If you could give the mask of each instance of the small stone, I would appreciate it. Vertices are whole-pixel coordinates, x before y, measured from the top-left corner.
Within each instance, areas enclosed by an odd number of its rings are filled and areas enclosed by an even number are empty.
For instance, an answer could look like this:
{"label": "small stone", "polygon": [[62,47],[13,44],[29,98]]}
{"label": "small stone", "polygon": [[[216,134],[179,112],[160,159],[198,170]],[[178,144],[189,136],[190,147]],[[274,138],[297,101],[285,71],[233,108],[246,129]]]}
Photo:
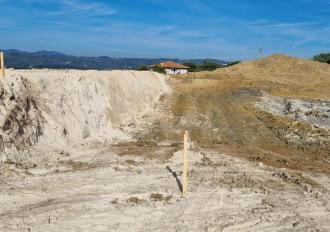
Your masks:
{"label": "small stone", "polygon": [[150,196],[150,199],[153,201],[162,201],[164,197],[163,198],[163,194],[156,193],[152,193]]}
{"label": "small stone", "polygon": [[299,222],[294,222],[293,224],[293,228],[294,227],[298,226]]}

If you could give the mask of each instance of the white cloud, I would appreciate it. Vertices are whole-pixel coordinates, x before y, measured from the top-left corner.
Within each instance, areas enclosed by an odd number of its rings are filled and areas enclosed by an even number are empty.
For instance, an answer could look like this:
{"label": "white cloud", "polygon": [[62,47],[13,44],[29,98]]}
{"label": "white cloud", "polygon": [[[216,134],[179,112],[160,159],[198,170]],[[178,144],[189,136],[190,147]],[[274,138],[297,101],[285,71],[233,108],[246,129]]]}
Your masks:
{"label": "white cloud", "polygon": [[297,22],[293,23],[282,22],[278,23],[257,23],[250,25],[254,28],[260,29],[269,28],[286,28],[310,26],[319,24],[319,22]]}
{"label": "white cloud", "polygon": [[315,37],[314,35],[310,35],[306,37],[301,40],[298,41],[294,43],[292,47],[295,48],[296,48],[302,45],[312,41],[316,38]]}
{"label": "white cloud", "polygon": [[20,0],[23,2],[30,4],[37,3],[46,5],[50,3],[55,4],[57,5],[59,10],[54,11],[51,15],[61,15],[74,14],[84,16],[103,16],[116,14],[117,12],[112,8],[106,4],[95,1],[90,2],[79,0],[47,0],[49,1],[41,0]]}
{"label": "white cloud", "polygon": [[70,13],[75,13],[92,16],[93,15],[97,16],[106,15],[111,15],[116,14],[116,11],[115,11],[107,5],[95,2],[89,3],[78,0],[61,0],[60,3],[62,6],[60,7],[64,10],[59,13],[65,14]]}

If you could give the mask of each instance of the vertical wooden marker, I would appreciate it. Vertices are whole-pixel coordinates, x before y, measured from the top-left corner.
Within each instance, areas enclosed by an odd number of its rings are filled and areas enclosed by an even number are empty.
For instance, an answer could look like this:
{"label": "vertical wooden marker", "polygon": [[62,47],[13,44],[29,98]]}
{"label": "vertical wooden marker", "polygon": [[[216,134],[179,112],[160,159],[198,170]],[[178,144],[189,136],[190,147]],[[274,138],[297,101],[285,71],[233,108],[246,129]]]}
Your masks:
{"label": "vertical wooden marker", "polygon": [[0,52],[1,67],[1,76],[4,77],[5,77],[5,66],[4,57],[4,53],[2,52]]}
{"label": "vertical wooden marker", "polygon": [[189,143],[188,139],[189,135],[188,136],[188,131],[185,131],[184,136],[184,142],[183,159],[183,170],[182,187],[182,192],[183,196],[186,196],[188,188],[188,155]]}

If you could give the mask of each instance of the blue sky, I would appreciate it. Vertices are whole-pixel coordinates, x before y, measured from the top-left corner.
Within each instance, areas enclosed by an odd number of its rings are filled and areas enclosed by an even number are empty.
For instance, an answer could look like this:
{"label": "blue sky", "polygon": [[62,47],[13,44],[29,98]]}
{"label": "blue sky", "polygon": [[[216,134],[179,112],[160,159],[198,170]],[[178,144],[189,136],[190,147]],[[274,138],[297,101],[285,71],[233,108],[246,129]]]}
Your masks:
{"label": "blue sky", "polygon": [[1,7],[0,22],[0,48],[6,49],[13,48],[27,51],[48,50],[58,51],[75,55],[98,56],[103,55],[115,57],[133,57],[204,58],[216,58],[230,60],[257,58],[259,48],[263,48],[266,54],[281,53],[308,58],[319,52],[330,51],[330,0],[233,0],[229,1],[203,0],[98,0],[91,1],[82,0],[0,0]]}

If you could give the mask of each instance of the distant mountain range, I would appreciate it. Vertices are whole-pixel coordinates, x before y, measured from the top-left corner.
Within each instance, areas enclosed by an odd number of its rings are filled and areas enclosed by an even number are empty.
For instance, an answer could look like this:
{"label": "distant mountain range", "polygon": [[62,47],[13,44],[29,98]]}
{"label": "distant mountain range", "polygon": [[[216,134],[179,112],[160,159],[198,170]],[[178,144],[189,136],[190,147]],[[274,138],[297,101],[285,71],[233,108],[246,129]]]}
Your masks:
{"label": "distant mountain range", "polygon": [[183,63],[190,62],[194,63],[199,64],[205,61],[205,60],[214,62],[218,64],[222,64],[226,65],[230,62],[214,59],[195,59],[185,60],[175,59],[159,58],[155,59],[147,58],[114,58],[106,56],[95,57],[91,57],[67,55],[59,52],[52,51],[48,51],[28,52],[17,50],[12,49],[8,50],[1,50],[5,52],[5,60],[7,68],[23,69],[38,68],[67,69],[95,69],[99,70],[118,69],[137,69],[144,65],[150,65],[155,64],[169,60],[179,63]]}

